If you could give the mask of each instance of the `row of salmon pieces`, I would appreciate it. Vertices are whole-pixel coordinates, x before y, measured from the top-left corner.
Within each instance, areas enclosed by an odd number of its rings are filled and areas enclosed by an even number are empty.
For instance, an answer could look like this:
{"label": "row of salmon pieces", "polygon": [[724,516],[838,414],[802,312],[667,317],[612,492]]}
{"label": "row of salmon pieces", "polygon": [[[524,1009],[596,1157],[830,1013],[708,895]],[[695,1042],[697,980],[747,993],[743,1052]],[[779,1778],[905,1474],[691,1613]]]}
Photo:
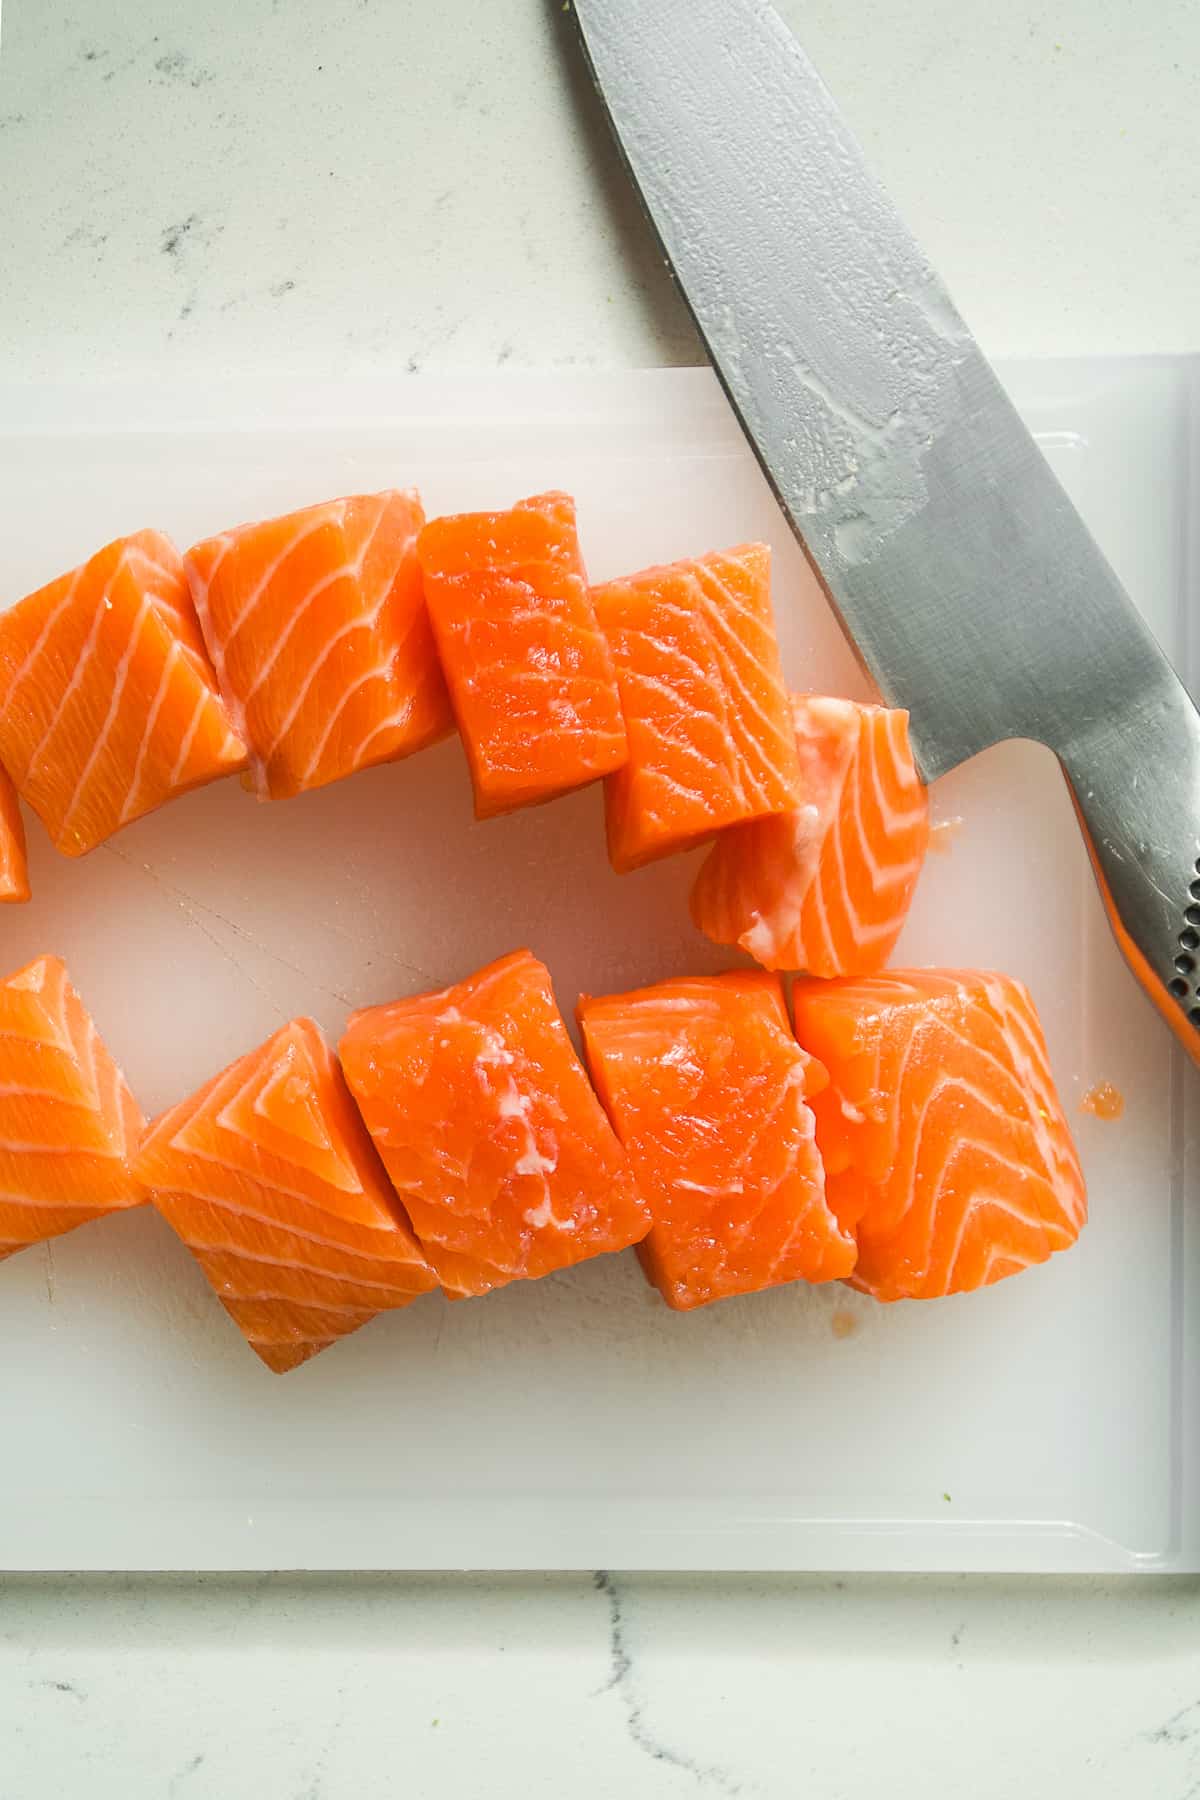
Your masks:
{"label": "row of salmon pieces", "polygon": [[912,760],[905,713],[786,691],[775,630],[768,547],[752,543],[589,587],[571,498],[555,492],[503,511],[426,519],[416,493],[396,491],[342,499],[220,534],[180,553],[157,531],[126,537],[0,615],[0,899],[29,897],[16,786],[64,853],[79,856],[162,802],[236,772],[262,799],[286,798],[424,748],[458,726],[482,818],[604,779],[609,856],[619,872],[717,837],[692,894],[695,923],[718,942],[741,945],[763,965],[833,976],[883,968],[902,926],[929,838],[928,801]]}
{"label": "row of salmon pieces", "polygon": [[365,1009],[351,1017],[335,1057],[313,1021],[298,1018],[148,1125],[58,959],[43,957],[0,984],[0,1258],[105,1214],[151,1201],[195,1256],[219,1299],[265,1364],[284,1372],[371,1319],[438,1287],[456,1301],[636,1245],[647,1277],[678,1311],[787,1283],[843,1280],[881,1300],[936,1297],[993,1283],[1073,1243],[1087,1215],[1084,1184],[1031,998],[1019,982],[987,972],[926,970],[796,985],[790,1018],[779,976],[756,970],[682,979],[578,1003],[589,1080],[557,1008],[547,968],[522,950],[449,988]]}

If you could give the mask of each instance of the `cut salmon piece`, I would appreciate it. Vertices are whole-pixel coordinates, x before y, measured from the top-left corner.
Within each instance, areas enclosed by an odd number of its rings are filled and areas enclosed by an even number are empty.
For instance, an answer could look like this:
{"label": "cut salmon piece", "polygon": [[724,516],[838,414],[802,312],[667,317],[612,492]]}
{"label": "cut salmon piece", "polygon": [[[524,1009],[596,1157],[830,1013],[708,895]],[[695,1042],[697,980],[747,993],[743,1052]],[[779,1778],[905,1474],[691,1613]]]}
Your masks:
{"label": "cut salmon piece", "polygon": [[578,1061],[555,1002],[548,970],[528,951],[518,951],[448,989],[355,1013],[339,1046],[347,1080],[426,1254],[451,1298],[484,1294],[515,1279],[535,1278],[632,1244],[644,1236],[650,1221],[626,1157]]}
{"label": "cut salmon piece", "polygon": [[437,1284],[400,1212],[334,1058],[313,1020],[294,1020],[152,1123],[145,1135],[136,1167],[156,1206],[194,1255],[220,1300],[259,1357],[276,1373],[290,1370],[387,1309],[402,1307]]}
{"label": "cut salmon piece", "polygon": [[428,623],[415,547],[425,517],[415,491],[388,491],[333,500],[274,519],[235,528],[193,546],[185,556],[196,607],[223,698],[250,750],[249,784],[260,798],[282,799],[335,781],[364,768],[404,757],[446,735],[453,726],[449,703]]}
{"label": "cut salmon piece", "polygon": [[639,1252],[647,1275],[669,1305],[681,1311],[798,1279],[822,1283],[851,1273],[856,1248],[827,1205],[809,1098],[824,1083],[824,1071],[795,1042],[778,977],[753,971],[674,980],[627,994],[580,999],[579,1016],[592,1078],[627,1150],[654,1223]]}
{"label": "cut salmon piece", "polygon": [[28,901],[31,896],[28,875],[25,834],[16,790],[5,770],[0,766],[0,902],[18,903]]}
{"label": "cut salmon piece", "polygon": [[1020,981],[991,972],[921,969],[835,982],[797,982],[793,999],[799,1041],[828,1068],[831,1085],[813,1101],[832,1206],[857,1237],[860,1252],[852,1284],[882,1300],[935,1297],[994,1283],[1074,1243],[1086,1218],[1086,1192],[1076,1151],[1054,1084],[1042,1030],[1032,999]]}
{"label": "cut salmon piece", "polygon": [[245,767],[245,752],[221,705],[194,615],[181,558],[169,539],[152,530],[114,541],[74,571],[30,595],[0,616],[0,757],[21,794],[42,819],[57,849],[70,856],[82,855],[126,824],[180,794]]}
{"label": "cut salmon piece", "polygon": [[786,813],[734,827],[720,835],[701,868],[692,891],[691,910],[695,924],[717,943],[737,944],[768,969],[805,970],[821,978],[874,973],[883,968],[903,927],[930,840],[929,805],[909,744],[907,712],[833,698],[798,694],[790,700],[800,768],[799,805]]}
{"label": "cut salmon piece", "polygon": [[0,1260],[32,1244],[60,1235],[97,1218],[144,1203],[146,1196],[130,1168],[142,1125],[141,1111],[57,957],[43,955],[0,983]]}
{"label": "cut salmon piece", "polygon": [[798,763],[770,601],[770,550],[765,544],[748,544],[611,581],[592,590],[597,616],[613,649],[629,741],[629,761],[605,782],[608,851],[614,868],[623,872],[703,841],[717,831],[744,821],[787,811],[797,804]]}
{"label": "cut salmon piece", "polygon": [[430,615],[473,780],[476,816],[483,818],[548,799],[607,774],[626,761],[627,746],[615,671],[607,641],[597,625],[578,539],[574,501],[556,491],[523,500],[508,511],[437,517],[422,532],[419,551]]}

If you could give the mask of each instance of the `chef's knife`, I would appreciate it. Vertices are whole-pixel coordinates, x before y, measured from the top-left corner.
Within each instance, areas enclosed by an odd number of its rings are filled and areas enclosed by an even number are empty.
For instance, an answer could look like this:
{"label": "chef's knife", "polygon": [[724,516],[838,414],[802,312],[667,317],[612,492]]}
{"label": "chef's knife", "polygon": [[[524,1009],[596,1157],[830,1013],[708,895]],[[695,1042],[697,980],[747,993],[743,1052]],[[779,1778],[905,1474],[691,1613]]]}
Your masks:
{"label": "chef's knife", "polygon": [[1029,737],[1055,750],[1069,781],[1111,920],[1131,965],[1182,1041],[1200,1058],[1200,715],[1044,460],[936,276],[867,168],[847,125],[803,52],[765,0],[573,0],[586,55],[630,170],[728,395],[784,509],[885,701],[909,709],[914,746],[927,781],[1004,738]]}

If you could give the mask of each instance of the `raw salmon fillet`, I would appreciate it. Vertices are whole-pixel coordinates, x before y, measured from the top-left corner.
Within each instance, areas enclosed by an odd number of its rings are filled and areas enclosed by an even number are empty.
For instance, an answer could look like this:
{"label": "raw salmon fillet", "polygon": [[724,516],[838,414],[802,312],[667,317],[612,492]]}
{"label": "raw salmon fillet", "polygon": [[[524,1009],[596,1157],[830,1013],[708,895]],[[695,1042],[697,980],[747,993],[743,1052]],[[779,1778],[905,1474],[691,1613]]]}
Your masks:
{"label": "raw salmon fillet", "polygon": [[0,767],[0,902],[25,902],[31,898],[28,876],[25,835],[16,790],[4,769]]}
{"label": "raw salmon fillet", "polygon": [[629,741],[629,761],[605,782],[606,820],[610,861],[621,872],[698,843],[722,828],[796,807],[799,770],[770,601],[770,550],[765,544],[749,544],[609,582],[592,590],[597,616],[613,649]]}
{"label": "raw salmon fillet", "polygon": [[737,944],[768,969],[806,970],[821,978],[874,973],[884,967],[904,924],[929,842],[929,801],[911,755],[907,712],[820,696],[796,695],[790,700],[800,768],[799,804],[786,813],[737,826],[721,834],[703,864],[692,891],[691,910],[695,924],[717,943]]}
{"label": "raw salmon fillet", "polygon": [[555,1003],[548,970],[527,951],[518,951],[451,988],[360,1011],[351,1020],[339,1047],[347,1080],[429,1260],[451,1298],[484,1294],[515,1279],[539,1277],[605,1252],[621,1250],[644,1236],[650,1220],[620,1145],[578,1061]]}
{"label": "raw salmon fillet", "polygon": [[453,727],[449,704],[429,629],[415,547],[425,517],[415,491],[389,491],[334,500],[268,521],[244,525],[192,546],[185,558],[198,615],[222,695],[250,751],[250,784],[262,799],[287,797],[332,782],[363,768],[406,756],[445,735]]}
{"label": "raw salmon fillet", "polygon": [[130,1168],[143,1122],[140,1110],[57,957],[43,956],[0,983],[0,1260],[33,1243],[52,1238],[99,1217],[144,1203],[146,1196]]}
{"label": "raw salmon fillet", "polygon": [[143,1141],[136,1169],[158,1209],[193,1253],[222,1303],[260,1358],[276,1373],[289,1371],[384,1310],[402,1307],[437,1283],[402,1217],[331,1052],[313,1021],[298,1018],[153,1122]]}
{"label": "raw salmon fillet", "polygon": [[984,971],[910,970],[854,980],[797,982],[793,999],[799,1041],[828,1068],[831,1085],[813,1101],[832,1206],[859,1242],[853,1284],[881,1300],[935,1297],[996,1282],[1074,1243],[1086,1218],[1086,1196],[1080,1165],[1054,1084],[1038,1015],[1026,988],[1013,978]]}
{"label": "raw salmon fillet", "polygon": [[824,1072],[795,1042],[778,978],[757,971],[677,980],[625,994],[580,1000],[579,1013],[589,1067],[651,1209],[654,1225],[639,1251],[646,1273],[670,1306],[681,1310],[799,1279],[820,1283],[848,1275],[855,1264],[855,1245],[828,1208],[809,1098],[824,1081]]}
{"label": "raw salmon fillet", "polygon": [[126,824],[179,794],[245,767],[245,753],[221,705],[194,615],[181,559],[169,539],[152,530],[114,541],[74,571],[30,595],[0,616],[0,758],[22,796],[43,820],[55,846],[66,855],[82,855]]}
{"label": "raw salmon fillet", "polygon": [[613,661],[592,606],[577,534],[574,501],[564,493],[548,493],[521,501],[509,511],[439,517],[421,535],[419,551],[431,619],[472,775],[476,815],[481,818],[545,800],[611,772],[626,760],[627,744]]}

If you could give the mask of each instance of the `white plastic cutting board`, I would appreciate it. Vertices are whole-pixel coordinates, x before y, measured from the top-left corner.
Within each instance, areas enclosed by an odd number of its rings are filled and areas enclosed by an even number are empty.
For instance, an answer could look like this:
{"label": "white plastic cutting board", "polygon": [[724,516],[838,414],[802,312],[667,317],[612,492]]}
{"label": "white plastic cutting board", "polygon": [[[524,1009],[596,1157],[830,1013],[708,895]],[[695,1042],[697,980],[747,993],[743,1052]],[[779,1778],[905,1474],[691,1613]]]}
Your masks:
{"label": "white plastic cutting board", "polygon": [[[940,784],[936,813],[963,823],[930,861],[900,954],[912,961],[992,964],[1026,977],[1036,994],[1089,1174],[1094,1218],[1075,1252],[977,1296],[883,1309],[840,1288],[781,1290],[677,1317],[645,1287],[631,1254],[451,1308],[436,1297],[384,1318],[282,1381],[260,1368],[165,1225],[147,1211],[102,1223],[0,1266],[0,1566],[11,1568],[582,1566],[1086,1569],[1200,1567],[1200,1272],[1195,1141],[1200,1089],[1113,949],[1054,761],[1036,747],[1008,745]],[[691,930],[685,905],[694,857],[617,879],[605,865],[600,792],[476,826],[460,749],[451,744],[302,799],[262,808],[229,782],[162,811],[79,863],[56,859],[31,821],[34,904],[0,916],[0,968],[47,949],[62,953],[148,1112],[160,1109],[299,1010],[336,1032],[351,1007],[450,980],[523,943],[549,961],[562,1001],[728,960]],[[431,511],[497,505],[552,484],[574,490],[595,577],[759,535],[776,549],[776,605],[793,683],[863,692],[855,666],[710,376],[696,371],[449,382],[418,378],[327,395],[0,395],[0,597],[13,600],[119,532],[154,523],[184,542],[229,523],[341,492],[417,482]],[[1200,380],[1190,363],[1024,365],[1006,371],[1014,394],[1114,563],[1194,683],[1200,643],[1183,643],[1189,593],[1195,612]],[[1126,1117],[1109,1125],[1076,1114],[1081,1093],[1102,1079],[1124,1092]]]}

